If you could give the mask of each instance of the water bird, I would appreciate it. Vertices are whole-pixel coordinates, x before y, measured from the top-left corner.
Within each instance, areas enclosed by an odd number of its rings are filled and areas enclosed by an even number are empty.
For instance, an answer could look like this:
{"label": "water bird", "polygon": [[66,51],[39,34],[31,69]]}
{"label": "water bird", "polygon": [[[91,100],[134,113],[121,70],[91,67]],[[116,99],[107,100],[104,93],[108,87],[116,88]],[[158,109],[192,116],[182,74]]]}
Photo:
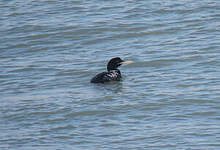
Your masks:
{"label": "water bird", "polygon": [[120,58],[121,57],[116,57],[114,58],[113,58],[108,62],[107,67],[107,72],[103,72],[96,75],[92,78],[90,82],[93,83],[103,83],[111,81],[120,81],[122,77],[121,74],[120,70],[117,68],[123,64],[128,64],[132,62],[133,61],[125,61]]}

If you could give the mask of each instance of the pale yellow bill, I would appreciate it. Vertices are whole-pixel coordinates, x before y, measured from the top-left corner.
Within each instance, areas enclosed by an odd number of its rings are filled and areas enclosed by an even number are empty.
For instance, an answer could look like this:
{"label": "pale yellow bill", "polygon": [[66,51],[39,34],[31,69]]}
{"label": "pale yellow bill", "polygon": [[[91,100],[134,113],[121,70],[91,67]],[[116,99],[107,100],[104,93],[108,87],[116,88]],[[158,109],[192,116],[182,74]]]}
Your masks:
{"label": "pale yellow bill", "polygon": [[127,60],[128,61],[124,61],[120,64],[129,64],[133,63],[133,61]]}

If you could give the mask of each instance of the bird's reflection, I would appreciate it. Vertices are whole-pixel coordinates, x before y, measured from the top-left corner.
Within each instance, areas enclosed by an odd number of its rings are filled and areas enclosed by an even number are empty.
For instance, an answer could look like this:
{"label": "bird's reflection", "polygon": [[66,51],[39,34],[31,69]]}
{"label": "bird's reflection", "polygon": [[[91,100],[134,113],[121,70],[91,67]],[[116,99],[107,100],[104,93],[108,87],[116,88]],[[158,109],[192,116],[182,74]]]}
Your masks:
{"label": "bird's reflection", "polygon": [[96,85],[97,92],[102,92],[106,94],[118,94],[122,93],[123,88],[123,84],[122,82],[118,82],[114,81],[116,82],[111,82],[103,84],[102,83],[94,85],[95,87]]}

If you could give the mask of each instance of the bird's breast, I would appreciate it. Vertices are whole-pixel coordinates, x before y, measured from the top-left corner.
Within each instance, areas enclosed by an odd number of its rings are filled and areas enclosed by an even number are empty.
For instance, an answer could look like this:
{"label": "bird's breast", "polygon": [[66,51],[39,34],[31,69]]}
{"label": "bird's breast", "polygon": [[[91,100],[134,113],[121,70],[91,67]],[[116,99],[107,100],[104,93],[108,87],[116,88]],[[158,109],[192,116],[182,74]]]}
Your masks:
{"label": "bird's breast", "polygon": [[115,70],[108,72],[107,76],[113,80],[120,80],[121,76],[120,72],[118,70]]}

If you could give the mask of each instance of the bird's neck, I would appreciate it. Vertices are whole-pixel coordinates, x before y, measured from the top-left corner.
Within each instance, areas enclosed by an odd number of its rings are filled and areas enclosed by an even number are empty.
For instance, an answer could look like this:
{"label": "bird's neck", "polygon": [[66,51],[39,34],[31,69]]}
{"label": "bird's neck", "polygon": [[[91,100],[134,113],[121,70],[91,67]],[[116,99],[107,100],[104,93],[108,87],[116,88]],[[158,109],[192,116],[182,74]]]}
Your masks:
{"label": "bird's neck", "polygon": [[108,72],[113,72],[121,74],[119,69],[110,69],[112,70],[108,70]]}

